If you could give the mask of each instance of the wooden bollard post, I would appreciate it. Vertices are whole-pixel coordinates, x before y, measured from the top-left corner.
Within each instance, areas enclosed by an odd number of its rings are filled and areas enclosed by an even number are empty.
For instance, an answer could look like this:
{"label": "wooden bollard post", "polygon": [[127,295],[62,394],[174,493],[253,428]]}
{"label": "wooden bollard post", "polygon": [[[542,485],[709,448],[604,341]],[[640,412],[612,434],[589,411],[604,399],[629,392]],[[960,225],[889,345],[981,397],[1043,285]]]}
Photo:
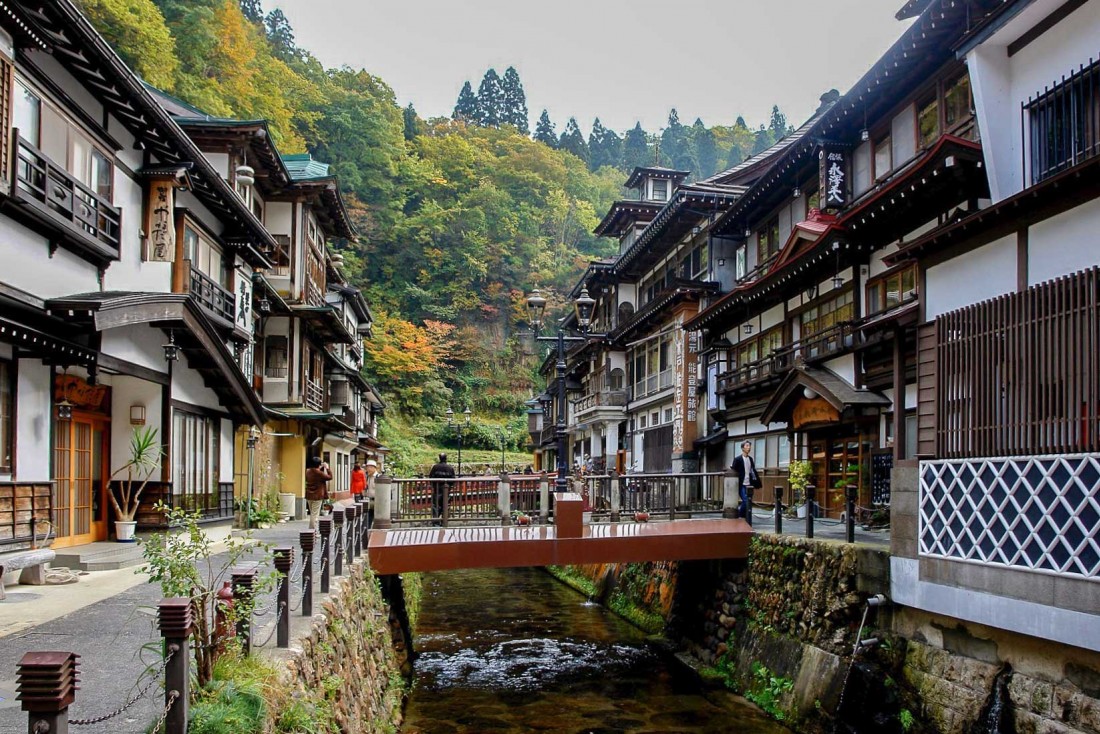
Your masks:
{"label": "wooden bollard post", "polygon": [[282,547],[274,549],[274,566],[279,575],[279,583],[277,595],[277,614],[276,623],[277,647],[286,649],[289,645],[290,629],[289,619],[290,615],[290,593],[291,583],[290,574],[293,563],[293,547]]}
{"label": "wooden bollard post", "polygon": [[609,481],[610,501],[610,522],[619,522],[621,510],[621,480],[619,475],[614,469],[609,472],[610,477]]}
{"label": "wooden bollard post", "polygon": [[301,616],[312,616],[312,596],[313,574],[312,561],[315,542],[315,536],[313,531],[301,531],[299,537],[303,560],[302,577],[302,589],[303,597],[301,605]]}
{"label": "wooden bollard post", "polygon": [[190,656],[189,641],[193,624],[191,599],[185,598],[167,598],[161,600],[158,606],[158,625],[164,641],[164,654],[167,660],[164,683],[166,716],[164,722],[164,734],[186,734],[189,716]]}
{"label": "wooden bollard post", "polygon": [[345,516],[346,538],[344,551],[346,560],[350,566],[355,556],[355,539],[358,534],[358,529],[356,524],[356,520],[358,513],[358,508],[354,505],[349,505],[344,508]]}
{"label": "wooden bollard post", "polygon": [[730,519],[736,518],[739,499],[737,484],[737,474],[731,470],[727,470],[723,476],[723,518]]}
{"label": "wooden bollard post", "polygon": [[782,518],[783,506],[782,501],[783,491],[783,487],[777,484],[774,489],[775,505],[774,512],[775,534],[782,534]]}
{"label": "wooden bollard post", "polygon": [[808,485],[805,490],[806,494],[806,538],[814,538],[814,516],[816,512],[816,488],[812,485]]}
{"label": "wooden bollard post", "polygon": [[510,509],[510,495],[511,487],[510,478],[506,473],[501,473],[498,482],[498,493],[497,502],[501,525],[507,525],[511,524]]}
{"label": "wooden bollard post", "polygon": [[539,514],[540,524],[547,524],[549,519],[549,484],[546,471],[540,473],[539,486]]}
{"label": "wooden bollard post", "polygon": [[753,525],[753,505],[755,488],[750,484],[745,486],[746,496],[746,516],[745,518],[750,527]]}
{"label": "wooden bollard post", "polygon": [[334,508],[331,514],[332,516],[334,528],[333,536],[334,552],[334,574],[338,576],[342,575],[343,569],[343,552],[345,543],[344,528],[345,516],[343,510]]}
{"label": "wooden bollard post", "polygon": [[[251,649],[252,625],[252,608],[254,588],[257,572],[254,567],[234,569],[231,573],[234,603],[234,607],[237,611],[236,631],[237,637],[241,644],[243,653],[247,656]],[[247,608],[247,612],[240,611]]]}
{"label": "wooden bollard post", "polygon": [[854,484],[850,484],[845,487],[846,503],[846,541],[849,543],[855,543],[855,514],[858,485]]}
{"label": "wooden bollard post", "polygon": [[79,678],[78,669],[79,656],[71,652],[26,652],[17,665],[17,697],[20,701],[22,710],[28,714],[28,734],[69,734],[68,708],[74,701]]}
{"label": "wooden bollard post", "polygon": [[386,529],[391,527],[392,519],[392,495],[391,493],[393,485],[391,478],[387,475],[379,475],[376,481],[376,495],[375,500],[376,506],[374,524],[380,529]]}
{"label": "wooden bollard post", "polygon": [[332,548],[332,517],[319,518],[319,529],[322,545],[321,576],[321,593],[328,593],[330,588]]}

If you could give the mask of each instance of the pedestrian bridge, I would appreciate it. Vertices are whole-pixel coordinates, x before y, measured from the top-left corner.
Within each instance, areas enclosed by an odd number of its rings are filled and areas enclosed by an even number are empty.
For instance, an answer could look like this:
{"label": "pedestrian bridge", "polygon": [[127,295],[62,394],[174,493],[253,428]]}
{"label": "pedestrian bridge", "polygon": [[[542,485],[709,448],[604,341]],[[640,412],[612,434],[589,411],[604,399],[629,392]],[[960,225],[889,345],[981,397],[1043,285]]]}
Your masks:
{"label": "pedestrian bridge", "polygon": [[[368,555],[372,569],[379,575],[472,568],[568,565],[654,561],[725,559],[746,557],[753,530],[745,520],[724,518],[680,519],[655,522],[584,522],[585,500],[580,494],[555,494],[553,523],[545,525],[491,525],[448,527],[378,528],[378,521],[369,536]],[[389,509],[379,506],[381,516]]]}

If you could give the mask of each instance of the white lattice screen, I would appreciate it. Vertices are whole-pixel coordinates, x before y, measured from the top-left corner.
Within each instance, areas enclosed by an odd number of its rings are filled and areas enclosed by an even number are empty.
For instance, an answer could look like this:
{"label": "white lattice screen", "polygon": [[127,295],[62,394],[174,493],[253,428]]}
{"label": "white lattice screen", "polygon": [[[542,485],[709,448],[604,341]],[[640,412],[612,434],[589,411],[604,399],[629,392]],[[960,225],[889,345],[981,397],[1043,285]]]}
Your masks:
{"label": "white lattice screen", "polygon": [[1043,456],[1039,457],[920,461],[919,549],[922,556],[979,562],[1021,569],[1064,574],[1100,580],[1100,454]]}

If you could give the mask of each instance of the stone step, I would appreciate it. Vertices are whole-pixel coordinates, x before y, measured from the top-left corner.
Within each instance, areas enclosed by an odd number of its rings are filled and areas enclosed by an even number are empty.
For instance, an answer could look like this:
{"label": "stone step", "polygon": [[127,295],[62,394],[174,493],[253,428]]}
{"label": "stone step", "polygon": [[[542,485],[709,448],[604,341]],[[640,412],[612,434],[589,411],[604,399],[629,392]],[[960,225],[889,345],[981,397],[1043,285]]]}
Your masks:
{"label": "stone step", "polygon": [[97,571],[114,570],[136,566],[143,563],[142,546],[137,543],[124,543],[99,542],[59,550],[52,565],[83,571]]}

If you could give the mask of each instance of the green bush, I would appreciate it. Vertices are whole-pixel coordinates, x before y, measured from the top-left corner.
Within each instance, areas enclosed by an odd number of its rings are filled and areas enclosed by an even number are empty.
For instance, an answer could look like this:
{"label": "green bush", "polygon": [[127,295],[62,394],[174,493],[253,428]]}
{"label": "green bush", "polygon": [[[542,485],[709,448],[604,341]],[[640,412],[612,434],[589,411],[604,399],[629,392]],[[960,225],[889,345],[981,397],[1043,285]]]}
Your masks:
{"label": "green bush", "polygon": [[753,680],[750,688],[744,696],[778,721],[784,721],[787,717],[787,712],[780,707],[780,700],[784,695],[793,689],[793,681],[788,678],[774,675],[767,667],[758,662],[754,662],[751,667]]}

